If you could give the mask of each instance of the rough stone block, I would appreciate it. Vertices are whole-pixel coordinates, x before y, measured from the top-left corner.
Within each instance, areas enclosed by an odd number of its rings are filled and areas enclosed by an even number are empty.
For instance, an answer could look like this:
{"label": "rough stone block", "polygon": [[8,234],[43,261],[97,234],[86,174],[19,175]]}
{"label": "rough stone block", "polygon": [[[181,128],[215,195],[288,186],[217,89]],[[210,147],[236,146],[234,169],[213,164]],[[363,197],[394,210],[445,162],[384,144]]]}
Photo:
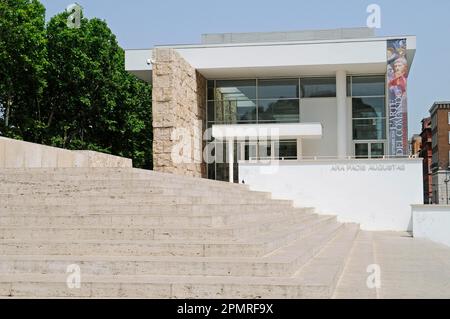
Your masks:
{"label": "rough stone block", "polygon": [[[155,56],[156,71],[154,73],[153,117],[154,139],[162,142],[154,143],[154,162],[156,168],[164,167],[164,169],[184,175],[205,177],[201,167],[202,149],[198,146],[184,152],[180,149],[181,161],[175,163],[164,158],[164,154],[172,151],[172,147],[184,137],[192,142],[195,137],[194,131],[199,129],[201,138],[204,118],[206,113],[205,107],[206,91],[206,80],[174,50],[168,49],[157,49]],[[176,141],[173,141],[171,132],[158,131],[162,128],[170,128],[179,129]]]}

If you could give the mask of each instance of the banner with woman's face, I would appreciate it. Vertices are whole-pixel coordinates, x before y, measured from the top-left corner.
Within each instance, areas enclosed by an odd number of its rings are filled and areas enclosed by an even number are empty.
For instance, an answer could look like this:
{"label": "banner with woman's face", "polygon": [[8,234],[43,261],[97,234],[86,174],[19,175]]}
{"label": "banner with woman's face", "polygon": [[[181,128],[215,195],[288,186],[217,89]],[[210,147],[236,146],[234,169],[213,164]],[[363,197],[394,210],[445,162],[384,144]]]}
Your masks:
{"label": "banner with woman's face", "polygon": [[390,155],[395,156],[407,156],[409,152],[408,141],[407,105],[407,88],[408,68],[406,39],[387,40],[387,69],[389,116],[389,135]]}

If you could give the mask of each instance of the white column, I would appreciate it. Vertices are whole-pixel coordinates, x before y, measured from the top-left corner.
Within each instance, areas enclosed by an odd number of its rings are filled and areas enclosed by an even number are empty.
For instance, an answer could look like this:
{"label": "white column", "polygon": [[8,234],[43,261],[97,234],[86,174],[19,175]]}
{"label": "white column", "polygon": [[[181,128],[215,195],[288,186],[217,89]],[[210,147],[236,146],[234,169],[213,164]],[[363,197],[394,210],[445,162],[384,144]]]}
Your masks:
{"label": "white column", "polygon": [[230,183],[234,183],[234,141],[233,139],[229,139],[228,142],[228,153],[229,171],[229,181]]}
{"label": "white column", "polygon": [[347,88],[346,71],[340,70],[336,72],[336,80],[337,102],[337,154],[339,158],[343,158],[347,156],[347,118]]}
{"label": "white column", "polygon": [[299,138],[297,140],[297,160],[301,160],[303,156],[302,144],[302,140],[303,139]]}

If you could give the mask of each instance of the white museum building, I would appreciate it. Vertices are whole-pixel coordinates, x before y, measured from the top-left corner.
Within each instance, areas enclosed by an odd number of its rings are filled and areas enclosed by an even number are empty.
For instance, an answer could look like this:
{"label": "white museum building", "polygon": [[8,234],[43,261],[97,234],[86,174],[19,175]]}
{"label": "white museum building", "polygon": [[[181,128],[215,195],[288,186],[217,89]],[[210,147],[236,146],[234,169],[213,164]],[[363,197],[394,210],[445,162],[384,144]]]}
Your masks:
{"label": "white museum building", "polygon": [[[422,204],[422,161],[409,156],[407,102],[407,83],[416,50],[416,36],[375,36],[373,29],[363,28],[284,32],[204,34],[200,44],[186,45],[160,45],[152,49],[126,50],[126,70],[153,85],[153,160],[154,170],[247,184],[254,190],[271,192],[274,198],[293,200],[296,206],[316,207],[318,213],[336,214],[341,222],[359,222],[364,230],[412,230],[411,205]],[[182,156],[183,161],[174,161],[173,154],[181,136],[180,129],[184,129],[192,144]]]}

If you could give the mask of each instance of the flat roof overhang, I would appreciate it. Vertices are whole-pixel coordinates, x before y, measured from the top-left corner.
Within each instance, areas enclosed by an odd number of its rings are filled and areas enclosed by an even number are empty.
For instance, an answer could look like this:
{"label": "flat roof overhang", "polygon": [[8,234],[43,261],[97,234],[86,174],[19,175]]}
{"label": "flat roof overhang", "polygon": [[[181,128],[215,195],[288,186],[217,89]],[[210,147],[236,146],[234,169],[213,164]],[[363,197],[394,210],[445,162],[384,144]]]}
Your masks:
{"label": "flat roof overhang", "polygon": [[[400,36],[393,37],[342,40],[310,41],[275,43],[252,43],[208,45],[190,45],[160,46],[156,48],[173,48],[189,63],[208,79],[221,79],[263,77],[284,77],[332,75],[339,70],[344,70],[351,74],[386,74],[387,62],[387,40],[406,38],[408,63],[412,64],[416,49],[416,36]],[[151,80],[152,60],[152,50],[126,50],[126,69],[142,79]]]}
{"label": "flat roof overhang", "polygon": [[319,123],[280,123],[274,124],[242,124],[220,125],[212,125],[212,137],[218,140],[246,140],[269,139],[321,139],[323,132],[323,126]]}
{"label": "flat roof overhang", "polygon": [[136,50],[125,50],[125,70],[134,75],[140,79],[150,83],[152,82],[152,49],[140,49]]}

